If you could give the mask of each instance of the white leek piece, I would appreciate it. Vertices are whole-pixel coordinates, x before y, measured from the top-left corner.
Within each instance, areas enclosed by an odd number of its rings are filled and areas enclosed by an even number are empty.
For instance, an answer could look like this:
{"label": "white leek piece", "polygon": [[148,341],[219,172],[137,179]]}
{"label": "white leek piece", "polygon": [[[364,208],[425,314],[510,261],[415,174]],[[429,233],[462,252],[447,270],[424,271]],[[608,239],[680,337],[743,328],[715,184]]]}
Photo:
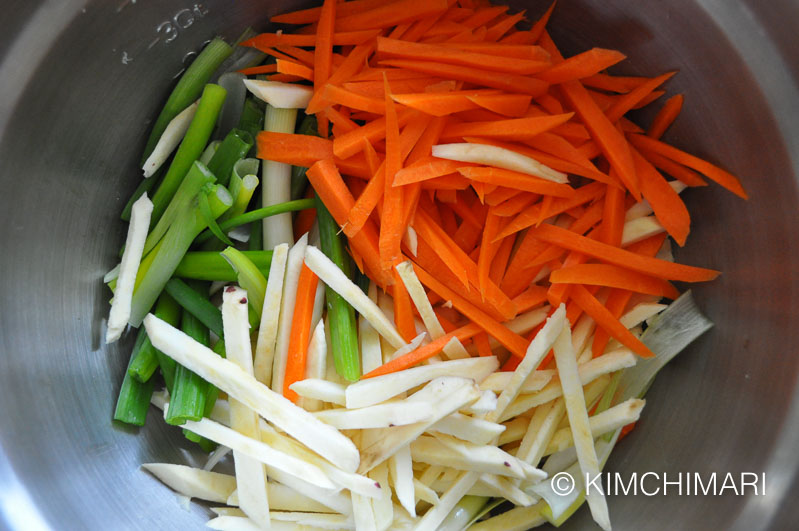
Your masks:
{"label": "white leek piece", "polygon": [[[262,200],[263,208],[290,201],[291,165],[273,161],[265,160],[262,166]],[[278,215],[267,217],[262,220],[263,228],[263,249],[271,249],[282,243],[294,244],[291,213],[284,213]],[[297,108],[277,108],[271,104],[266,106],[264,130],[268,132],[293,133],[296,125]]]}
{"label": "white leek piece", "polygon": [[340,468],[351,471],[357,470],[360,460],[358,450],[350,440],[335,429],[323,423],[279,394],[273,392],[235,364],[219,356],[209,349],[150,313],[145,319],[146,330],[154,346],[223,391],[252,408],[262,416]]}
{"label": "white leek piece", "polygon": [[654,216],[643,216],[625,222],[623,230],[621,246],[625,247],[634,243],[638,242],[665,231],[664,227],[661,224]]}
{"label": "white leek piece", "polygon": [[169,156],[181,142],[193,118],[198,106],[198,102],[194,102],[172,119],[168,124],[150,155],[143,164],[143,173],[145,178],[149,178],[162,166]]}
{"label": "white leek piece", "polygon": [[466,143],[455,143],[451,144],[440,144],[432,147],[432,156],[445,159],[486,165],[516,171],[558,183],[568,183],[568,176],[547,166],[532,158],[504,148],[489,145]]}
{"label": "white leek piece", "polygon": [[[253,362],[249,332],[247,292],[241,288],[230,286],[224,290],[222,312],[225,337],[225,347],[227,359],[237,365],[247,373],[253,376]],[[240,506],[247,516],[262,527],[270,527],[269,505],[266,488],[267,480],[265,467],[252,457],[238,450],[233,450],[237,486]],[[244,435],[256,440],[260,440],[257,414],[251,409],[234,398],[230,398],[230,427]]]}
{"label": "white leek piece", "polygon": [[149,472],[177,493],[191,498],[195,498],[218,503],[225,503],[230,495],[236,488],[236,479],[232,476],[182,465],[162,463],[145,463],[140,467]]}
{"label": "white leek piece", "polygon": [[[379,334],[371,325],[362,314],[359,314],[358,321],[358,334],[360,342],[362,362],[361,363],[363,373],[366,374],[380,366],[383,362],[382,351]],[[368,296],[376,305],[377,301],[377,287],[375,283],[371,282],[369,286]]]}
{"label": "white leek piece", "polygon": [[305,109],[313,94],[313,88],[308,86],[273,81],[246,79],[244,83],[247,89],[259,99],[265,102],[271,106],[280,109]]}
{"label": "white leek piece", "polygon": [[116,342],[121,336],[127,325],[131,315],[131,305],[135,282],[149,228],[153,205],[145,192],[133,205],[131,213],[131,219],[128,230],[125,247],[121,261],[114,296],[109,315],[106,336],[106,343]]}

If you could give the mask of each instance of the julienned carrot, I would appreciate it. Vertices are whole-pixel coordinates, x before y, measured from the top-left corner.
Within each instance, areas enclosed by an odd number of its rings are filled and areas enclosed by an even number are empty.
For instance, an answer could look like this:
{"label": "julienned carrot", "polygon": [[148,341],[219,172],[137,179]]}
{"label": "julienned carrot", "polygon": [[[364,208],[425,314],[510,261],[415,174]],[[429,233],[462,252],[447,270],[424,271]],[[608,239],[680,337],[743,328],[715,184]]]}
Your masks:
{"label": "julienned carrot", "polygon": [[[504,276],[510,257],[512,251],[515,244],[515,238],[509,237],[504,239],[499,243],[493,259],[491,262],[489,273],[489,279],[498,286]],[[518,314],[522,312],[515,301],[512,301]]]}
{"label": "julienned carrot", "polygon": [[484,86],[500,89],[512,93],[530,94],[533,98],[546,92],[548,84],[537,79],[530,77],[500,72],[493,72],[489,70],[430,61],[393,59],[380,61],[380,65],[406,69],[431,75],[473,83]]}
{"label": "julienned carrot", "polygon": [[551,4],[547,11],[542,15],[540,19],[535,22],[529,32],[529,37],[531,40],[531,42],[538,42],[554,10],[556,4],[556,0],[551,3]]}
{"label": "julienned carrot", "polygon": [[640,180],[642,195],[650,204],[657,219],[680,246],[684,246],[690,230],[690,216],[684,203],[677,192],[673,189],[659,172],[641,155],[633,147],[633,155]]}
{"label": "julienned carrot", "polygon": [[574,113],[568,113],[552,116],[542,116],[500,120],[488,122],[475,122],[453,123],[442,132],[443,139],[449,139],[473,136],[480,136],[486,138],[515,139],[527,139],[552,129],[566,122],[572,117]]}
{"label": "julienned carrot", "polygon": [[497,189],[486,195],[484,203],[489,206],[498,206],[506,201],[523,193],[522,191],[500,186]]}
{"label": "julienned carrot", "polygon": [[285,371],[283,395],[291,401],[296,403],[299,397],[290,387],[294,382],[305,379],[305,372],[308,346],[310,335],[315,295],[319,278],[303,263],[298,282],[296,299],[292,321],[288,355]]}
{"label": "julienned carrot", "polygon": [[434,230],[435,222],[431,221],[425,212],[421,212],[415,217],[414,227],[419,237],[426,241],[431,248],[435,249],[446,265],[460,282],[462,288],[467,288],[469,283],[467,270],[463,262],[462,257],[458,256],[458,251],[463,251],[458,247],[457,249],[453,246],[443,237],[439,231]]}
{"label": "julienned carrot", "polygon": [[[341,158],[346,159],[360,152],[363,148],[363,139],[366,138],[369,142],[374,143],[385,138],[386,130],[386,122],[384,117],[372,121],[351,132],[336,138],[333,141],[333,150],[336,156]],[[411,110],[402,108],[398,110],[398,119],[400,127],[404,126],[407,122],[411,115]]]}
{"label": "julienned carrot", "polygon": [[470,323],[455,330],[441,336],[437,339],[408,353],[398,357],[363,375],[362,378],[366,379],[407,369],[416,365],[432,357],[441,352],[445,345],[453,338],[457,338],[462,342],[473,337],[476,334],[480,333],[482,330],[476,323]]}
{"label": "julienned carrot", "polygon": [[257,145],[257,158],[295,165],[302,167],[309,167],[319,160],[327,158],[332,158],[334,150],[332,141],[318,137],[306,135],[281,133],[263,131],[258,134],[256,139]]}
{"label": "julienned carrot", "polygon": [[485,93],[479,94],[467,95],[467,99],[478,106],[499,114],[510,117],[523,117],[529,108],[532,97],[527,94],[507,94],[499,93],[495,94]]}
{"label": "julienned carrot", "polygon": [[419,19],[446,11],[448,4],[446,0],[400,0],[391,3],[378,5],[370,10],[341,17],[336,20],[336,31],[352,31],[384,28],[394,26],[401,23]]}
{"label": "julienned carrot", "polygon": [[661,109],[659,110],[646,134],[652,138],[659,139],[671,125],[680,113],[684,102],[684,96],[681,94],[677,94],[666,101]]}
{"label": "julienned carrot", "polygon": [[[313,83],[315,92],[320,91],[326,84],[330,75],[333,62],[332,53],[334,28],[336,20],[336,0],[324,0],[317,27],[313,60]],[[317,128],[319,135],[323,138],[328,138],[329,122],[325,116],[317,115]]]}
{"label": "julienned carrot", "polygon": [[457,171],[471,180],[532,192],[538,194],[565,198],[572,197],[576,192],[567,184],[556,183],[510,170],[491,167],[460,167]]}
{"label": "julienned carrot", "polygon": [[402,168],[403,161],[400,140],[399,122],[395,106],[387,79],[384,77],[385,93],[386,127],[386,149],[385,170],[383,192],[383,210],[381,218],[379,241],[380,261],[384,269],[391,268],[400,257],[400,241],[405,228],[401,226],[403,217],[402,202],[402,190],[393,187],[393,182],[397,172]]}
{"label": "julienned carrot", "polygon": [[653,92],[658,87],[676,74],[676,72],[672,71],[648,80],[624,95],[616,98],[610,108],[605,111],[608,118],[611,122],[615,122],[622,118],[628,111],[635,108],[640,103],[646,100]]}
{"label": "julienned carrot", "polygon": [[[347,56],[342,64],[334,69],[327,81],[330,85],[338,85],[350,78],[364,67],[367,58],[374,50],[375,45],[373,40],[356,46]],[[316,91],[305,109],[308,114],[314,114],[323,109],[326,104],[322,97],[320,92]]]}
{"label": "julienned carrot", "polygon": [[525,140],[525,144],[544,152],[584,168],[589,171],[600,173],[591,160],[564,138],[554,133],[546,132]]}
{"label": "julienned carrot", "polygon": [[[305,35],[282,32],[283,33],[263,33],[256,36],[241,43],[242,46],[247,46],[259,49],[271,48],[284,45],[304,47],[317,46],[319,45],[315,34]],[[379,34],[379,30],[363,30],[365,31],[342,32],[332,34],[332,44],[336,46],[355,45],[361,44],[365,42]]]}
{"label": "julienned carrot", "polygon": [[646,82],[648,78],[631,76],[615,76],[600,73],[582,79],[581,81],[585,86],[601,90],[622,94],[631,91],[642,83]]}
{"label": "julienned carrot", "polygon": [[599,238],[603,243],[617,247],[621,246],[625,221],[626,208],[624,191],[613,187],[608,187],[605,196],[603,206],[601,234]]}
{"label": "julienned carrot", "polygon": [[456,172],[460,168],[464,166],[462,162],[436,158],[432,157],[426,157],[401,169],[395,176],[393,186],[400,186],[427,180]]}
{"label": "julienned carrot", "polygon": [[617,288],[631,291],[674,299],[679,296],[679,292],[669,282],[610,264],[579,264],[570,266],[564,263],[564,267],[550,274],[550,282],[557,284],[584,284]]}
{"label": "julienned carrot", "polygon": [[446,300],[451,300],[454,307],[460,312],[497,340],[514,355],[524,357],[528,344],[526,340],[471,304],[465,299],[444,285],[420,267],[415,265],[414,269],[422,283]]}
{"label": "julienned carrot", "polygon": [[581,79],[596,74],[605,69],[624,60],[627,57],[619,51],[599,48],[594,48],[587,51],[571,57],[553,66],[547,70],[537,75],[541,79],[552,84],[558,84]]}
{"label": "julienned carrot", "polygon": [[382,98],[378,99],[366,96],[353,92],[341,87],[329,84],[326,84],[322,91],[324,100],[332,104],[342,105],[355,110],[360,110],[378,114],[385,114],[385,104]]}
{"label": "julienned carrot", "polygon": [[277,71],[283,74],[293,75],[309,81],[313,81],[313,70],[301,64],[281,59],[276,60]]}
{"label": "julienned carrot", "polygon": [[448,64],[482,68],[493,71],[521,75],[527,75],[541,72],[549,67],[549,62],[505,57],[474,52],[436,45],[409,42],[401,40],[377,37],[377,51],[379,56],[440,62]]}
{"label": "julienned carrot", "polygon": [[[313,24],[319,21],[321,10],[321,6],[282,14],[274,16],[270,20],[275,23],[288,24]],[[385,4],[385,0],[351,0],[337,7],[337,12],[338,16],[342,17],[370,10]]]}
{"label": "julienned carrot", "polygon": [[655,167],[678,180],[691,187],[696,187],[707,186],[707,183],[697,172],[659,154],[651,151],[644,150],[640,150],[641,154],[655,166]]}
{"label": "julienned carrot", "polygon": [[368,220],[384,193],[386,168],[384,163],[379,166],[377,171],[369,181],[366,187],[355,202],[347,216],[347,222],[342,225],[344,233],[350,238],[357,234]]}
{"label": "julienned carrot", "polygon": [[654,355],[645,344],[628,330],[581,284],[575,284],[571,291],[571,297],[576,304],[597,323],[597,326],[604,328],[615,338],[621,343],[640,356],[646,358],[654,357]]}
{"label": "julienned carrot", "polygon": [[406,342],[413,340],[416,335],[416,330],[414,320],[413,309],[410,297],[406,288],[396,269],[392,267],[392,272],[394,280],[392,287],[392,291],[394,314],[394,320],[398,331]]}
{"label": "julienned carrot", "polygon": [[747,199],[748,195],[736,177],[728,172],[708,162],[655,139],[642,135],[629,135],[630,142],[637,148],[644,149],[654,152],[674,161],[693,169],[699,172],[740,197]]}
{"label": "julienned carrot", "polygon": [[443,116],[473,109],[479,108],[479,105],[470,100],[467,94],[459,93],[419,93],[415,94],[395,94],[393,97],[396,102],[421,111],[434,116]]}
{"label": "julienned carrot", "polygon": [[599,242],[552,225],[544,224],[531,230],[535,238],[558,245],[566,249],[580,252],[606,262],[624,267],[659,278],[687,282],[700,282],[712,280],[719,275],[719,271],[679,264],[653,258],[644,257],[628,251]]}
{"label": "julienned carrot", "polygon": [[274,64],[269,64],[246,68],[239,70],[239,72],[246,76],[255,75],[265,74],[269,74],[277,72],[277,65],[273,63]]}
{"label": "julienned carrot", "polygon": [[483,39],[488,42],[495,42],[499,40],[519,22],[525,19],[526,10],[523,11],[507,17],[499,21],[487,28],[486,32]]}
{"label": "julienned carrot", "polygon": [[507,217],[514,216],[541,198],[538,194],[526,193],[521,193],[497,205],[495,209],[495,214],[502,217]]}
{"label": "julienned carrot", "polygon": [[498,231],[501,222],[501,218],[493,214],[489,208],[483,232],[480,249],[477,262],[478,268],[478,286],[482,297],[485,299],[485,294],[487,290],[489,281],[490,266],[499,244],[491,242],[493,238]]}
{"label": "julienned carrot", "polygon": [[339,134],[344,134],[358,128],[358,124],[353,121],[339,110],[332,106],[324,108],[324,112],[328,119],[333,125],[333,129],[334,135]]}

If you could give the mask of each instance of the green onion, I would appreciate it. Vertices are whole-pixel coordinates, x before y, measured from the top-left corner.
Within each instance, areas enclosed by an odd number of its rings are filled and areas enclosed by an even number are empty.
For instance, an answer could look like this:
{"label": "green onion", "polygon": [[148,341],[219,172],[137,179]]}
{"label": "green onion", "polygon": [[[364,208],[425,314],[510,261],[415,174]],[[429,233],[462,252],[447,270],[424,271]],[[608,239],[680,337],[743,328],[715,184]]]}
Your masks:
{"label": "green onion", "polygon": [[199,97],[205,85],[223,61],[233,52],[233,48],[220,38],[216,38],[205,47],[183,74],[170,95],[155,123],[146,144],[141,163],[147,159],[157,143],[166,127],[173,118]]}
{"label": "green onion", "polygon": [[219,146],[214,155],[208,164],[208,169],[218,178],[218,182],[224,186],[228,186],[234,166],[238,161],[245,157],[254,143],[252,135],[247,131],[239,129],[233,129],[227,135]]}
{"label": "green onion", "polygon": [[216,221],[214,214],[212,213],[207,194],[203,193],[197,195],[199,210],[208,228],[219,240],[228,245],[234,245],[222,231]]}
{"label": "green onion", "polygon": [[[181,308],[173,298],[167,293],[163,292],[160,296],[156,308],[156,316],[161,308],[162,314],[169,316],[173,320],[166,321],[173,326],[177,327],[180,322]],[[154,350],[168,391],[171,392],[177,363],[171,358],[158,349]]]}
{"label": "green onion", "polygon": [[[198,252],[190,252],[185,255],[174,272],[174,276],[182,278],[211,281],[234,282],[238,279],[237,275],[228,262],[217,251],[202,251]],[[264,276],[268,276],[273,251],[243,251],[244,255],[257,267]]]}
{"label": "green onion", "polygon": [[217,117],[226,96],[226,92],[221,86],[208,84],[205,88],[194,117],[181,143],[176,152],[164,178],[153,196],[153,223],[157,222],[168,206],[180,184],[195,161],[202,153],[215,126]]}
{"label": "green onion", "polygon": [[126,204],[120,217],[124,221],[130,221],[133,204],[146,192],[150,192],[160,181],[166,171],[163,165],[156,173],[149,178],[142,179],[140,183],[135,190]]}
{"label": "green onion", "polygon": [[[130,363],[128,370],[130,376],[141,382],[147,382],[158,367],[160,363],[157,351],[145,333],[145,337],[142,345]],[[154,311],[155,315],[166,322],[176,327],[180,321],[180,308],[172,298],[168,295],[162,294],[159,298]],[[172,380],[167,380],[170,384]]]}
{"label": "green onion", "polygon": [[[262,168],[262,195],[263,205],[266,207],[287,202],[291,200],[291,165],[272,161],[264,161]],[[291,214],[286,213],[263,220],[263,247],[270,250],[280,243],[294,244]],[[279,109],[267,104],[265,115],[264,129],[269,132],[294,133],[296,124],[297,109]]]}
{"label": "green onion", "polygon": [[[150,400],[153,390],[154,382],[151,380],[145,383],[140,382],[131,377],[128,371],[126,371],[119,394],[113,419],[129,424],[140,426],[144,425],[149,407]],[[142,347],[147,336],[143,327],[139,330],[131,358],[131,362],[135,360]]]}
{"label": "green onion", "polygon": [[263,129],[264,115],[264,109],[259,102],[259,101],[252,97],[247,97],[245,100],[240,119],[237,128],[248,131],[254,139],[257,135]]}
{"label": "green onion", "polygon": [[[141,276],[138,280],[133,296],[130,323],[134,326],[139,326],[196,237],[207,226],[200,212],[196,199],[178,215],[163,238],[143,261],[139,269]],[[209,198],[210,208],[214,217],[220,216],[233,203],[230,195],[224,187],[213,184]]]}
{"label": "green onion", "polygon": [[[198,375],[181,365],[177,365],[172,392],[170,396],[170,405],[165,418],[167,424],[178,425],[183,424],[187,420],[199,420],[204,417],[209,384]],[[184,312],[182,316],[181,330],[196,341],[206,346],[210,344],[209,329],[202,322],[189,312]]]}
{"label": "green onion", "polygon": [[214,140],[209,143],[201,155],[198,159],[200,162],[207,166],[215,154],[221,144],[221,140]]}
{"label": "green onion", "polygon": [[[248,244],[249,251],[259,251],[263,250],[263,242],[262,237],[263,227],[261,221],[257,220],[250,223],[250,238]],[[257,210],[261,208],[263,202],[259,194],[255,201],[255,209]]]}
{"label": "green onion", "polygon": [[224,221],[242,214],[246,211],[256,188],[260,181],[257,176],[258,169],[260,165],[260,160],[253,158],[242,158],[234,165],[229,185],[229,189],[234,199],[234,205],[222,217],[220,221]]}
{"label": "green onion", "polygon": [[[291,201],[254,210],[223,222],[219,224],[222,231],[227,231],[236,227],[272,216],[284,213],[302,210],[315,207],[314,199],[303,199],[301,200]],[[206,231],[196,239],[196,243],[201,244],[211,239],[213,235],[210,231]]]}
{"label": "green onion", "polygon": [[215,175],[205,166],[200,162],[193,163],[188,172],[176,191],[172,199],[161,217],[150,232],[145,243],[144,252],[145,255],[157,244],[169,228],[176,217],[197,195],[205,185],[216,181]]}
{"label": "green onion", "polygon": [[260,317],[263,309],[266,287],[266,278],[252,261],[250,261],[244,253],[232,247],[228,247],[220,253],[230,264],[233,269],[237,272],[238,278],[238,284],[247,291],[247,296],[249,300],[249,305],[255,312],[258,319],[256,322],[260,322]]}
{"label": "green onion", "polygon": [[[331,346],[336,370],[340,376],[350,382],[358,380],[361,374],[355,313],[353,307],[340,295],[330,288],[326,287],[326,302],[328,313]],[[318,196],[316,201],[321,247],[322,251],[349,277],[351,268],[349,258],[340,235],[338,226]]]}
{"label": "green onion", "polygon": [[[299,166],[293,166],[291,177],[291,199],[299,199],[303,196],[307,187],[308,181],[306,174],[307,168]],[[313,136],[318,136],[317,126],[317,122],[314,115],[305,115],[302,120],[297,130],[298,134]]]}
{"label": "green onion", "polygon": [[206,298],[186,283],[179,279],[173,278],[166,283],[165,290],[187,312],[192,314],[205,326],[213,332],[219,337],[223,337],[223,328],[221,311]]}

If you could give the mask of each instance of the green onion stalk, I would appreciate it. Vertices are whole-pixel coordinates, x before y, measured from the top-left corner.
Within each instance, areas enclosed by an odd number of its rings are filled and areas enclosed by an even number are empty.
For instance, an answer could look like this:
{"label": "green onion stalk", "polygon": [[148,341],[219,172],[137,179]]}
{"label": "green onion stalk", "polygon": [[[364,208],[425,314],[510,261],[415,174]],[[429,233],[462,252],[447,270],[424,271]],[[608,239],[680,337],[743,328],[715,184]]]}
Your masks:
{"label": "green onion stalk", "polygon": [[[360,361],[355,313],[353,307],[340,295],[327,286],[325,296],[328,313],[331,346],[336,370],[341,377],[351,382],[359,379],[361,375]],[[317,196],[316,204],[321,246],[322,251],[349,277],[352,267],[339,231],[339,227],[321,200]]]}
{"label": "green onion stalk", "polygon": [[185,282],[176,278],[172,278],[166,284],[164,288],[167,293],[188,313],[192,314],[197,320],[219,337],[223,337],[223,324],[221,311],[204,296],[191,286]]}
{"label": "green onion stalk", "polygon": [[216,123],[217,117],[226,96],[226,91],[217,85],[210,84],[205,87],[196,112],[188,129],[176,152],[164,178],[152,198],[153,208],[151,225],[155,225],[163,214],[194,162],[200,157],[204,150]]}
{"label": "green onion stalk", "polygon": [[236,272],[238,276],[238,284],[247,291],[247,297],[249,302],[249,306],[255,313],[257,318],[256,323],[259,323],[264,303],[267,280],[263,273],[259,269],[247,256],[246,254],[232,247],[228,247],[220,253],[230,264],[230,265]]}
{"label": "green onion stalk", "polygon": [[[153,346],[145,331],[144,342],[130,363],[128,371],[131,377],[141,382],[147,382],[161,364],[160,359],[163,354],[159,355],[158,349]],[[160,319],[173,326],[179,326],[181,310],[178,304],[167,294],[162,294],[159,298],[157,302],[153,313]],[[166,383],[171,387],[171,375],[168,379],[164,373]],[[174,361],[170,358],[166,357],[171,361],[174,367]]]}
{"label": "green onion stalk", "polygon": [[[217,252],[213,251],[200,251],[196,252],[187,252],[174,272],[174,276],[186,279],[227,282],[236,282],[238,277],[234,269],[230,265],[228,261]],[[268,277],[272,256],[272,251],[243,251],[244,255],[253,263],[264,276]]]}
{"label": "green onion stalk", "polygon": [[233,48],[220,38],[216,38],[205,47],[186,70],[172,92],[155,122],[145,147],[141,164],[149,157],[170,121],[199,97],[202,92],[203,88],[217,69],[233,52]]}
{"label": "green onion stalk", "polygon": [[191,202],[176,218],[164,236],[142,262],[133,295],[130,321],[131,325],[138,327],[154,303],[194,240],[208,225],[206,218],[200,211],[199,202],[200,196],[208,197],[210,214],[216,219],[232,205],[232,199],[228,191],[220,185],[208,185],[197,194],[197,200]]}
{"label": "green onion stalk", "polygon": [[[314,208],[315,204],[313,199],[303,199],[283,203],[266,207],[251,211],[227,220],[219,224],[220,229],[224,232],[239,226],[280,214],[293,212],[310,208]],[[214,237],[213,233],[209,230],[200,235],[196,240],[196,244],[202,244]]]}
{"label": "green onion stalk", "polygon": [[232,129],[222,141],[208,164],[208,168],[217,178],[219,183],[224,186],[228,186],[234,166],[237,162],[246,156],[254,142],[252,135],[247,131],[239,129]]}
{"label": "green onion stalk", "polygon": [[[133,378],[126,369],[118,397],[114,415],[114,420],[137,426],[144,426],[151,396],[153,391],[154,383],[152,379],[143,383]],[[146,331],[142,328],[138,333],[131,357],[131,363],[136,359],[146,339]]]}

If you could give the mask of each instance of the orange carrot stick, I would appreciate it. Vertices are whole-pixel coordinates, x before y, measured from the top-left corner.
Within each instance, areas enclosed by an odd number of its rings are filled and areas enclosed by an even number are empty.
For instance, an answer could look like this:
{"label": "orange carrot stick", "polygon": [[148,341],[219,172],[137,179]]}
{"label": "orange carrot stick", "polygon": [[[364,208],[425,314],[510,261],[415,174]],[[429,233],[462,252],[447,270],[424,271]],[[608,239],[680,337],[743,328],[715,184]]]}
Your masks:
{"label": "orange carrot stick", "polygon": [[383,210],[381,218],[379,241],[380,261],[384,269],[389,269],[400,256],[400,241],[405,228],[401,226],[403,216],[402,203],[402,190],[394,188],[392,185],[397,172],[402,168],[402,152],[400,144],[399,122],[394,102],[392,98],[388,80],[384,77],[385,93],[386,127],[386,152],[383,194]]}
{"label": "orange carrot stick", "polygon": [[392,268],[394,283],[392,286],[392,292],[394,307],[394,320],[398,331],[406,342],[413,340],[416,335],[416,330],[414,321],[413,310],[410,297],[406,288],[396,269]]}
{"label": "orange carrot stick", "polygon": [[290,387],[294,382],[304,379],[314,302],[318,281],[318,277],[303,263],[298,282],[296,300],[294,309],[284,381],[283,396],[296,403],[299,397]]}
{"label": "orange carrot stick", "polygon": [[442,138],[449,139],[473,136],[480,136],[484,138],[513,139],[526,139],[552,129],[566,122],[572,117],[574,113],[567,113],[553,116],[544,116],[510,119],[487,122],[453,123],[442,132]]}
{"label": "orange carrot stick", "polygon": [[619,51],[599,48],[594,48],[587,51],[571,57],[553,66],[547,70],[537,75],[538,78],[552,84],[559,84],[584,78],[595,74],[623,60],[627,57]]}
{"label": "orange carrot stick", "polygon": [[416,20],[446,11],[448,6],[446,0],[399,0],[395,2],[380,4],[367,11],[356,13],[338,18],[335,26],[337,31],[353,31],[369,29],[386,28],[402,23]]}
{"label": "orange carrot stick", "polygon": [[[251,47],[258,49],[271,48],[279,46],[288,46],[309,47],[318,46],[316,35],[305,35],[282,32],[283,33],[263,33],[245,41],[239,45]],[[332,34],[332,45],[337,46],[356,45],[361,44],[378,35],[380,30],[363,30],[365,31],[339,32]]]}
{"label": "orange carrot stick", "polygon": [[649,129],[646,134],[651,138],[660,139],[665,132],[675,120],[681,111],[684,101],[684,97],[681,93],[668,99],[655,117]]}
{"label": "orange carrot stick", "polygon": [[678,297],[679,293],[673,285],[666,281],[610,264],[578,264],[570,266],[564,263],[564,267],[551,273],[549,279],[553,284],[585,284],[610,287],[674,299]]}
{"label": "orange carrot stick", "polygon": [[550,6],[540,19],[535,22],[529,32],[530,36],[531,42],[538,42],[543,33],[554,10],[556,3],[554,0]]}
{"label": "orange carrot stick", "polygon": [[696,187],[707,186],[707,183],[697,172],[659,154],[651,151],[643,150],[639,152],[658,169],[670,175],[676,179],[691,187]]}
{"label": "orange carrot stick", "polygon": [[649,202],[657,219],[680,246],[684,245],[690,230],[690,216],[686,207],[679,195],[668,183],[663,177],[646,159],[633,149],[633,154],[636,165],[636,171],[640,178],[641,189],[643,197]]}
{"label": "orange carrot stick", "polygon": [[575,195],[575,191],[567,184],[556,183],[529,175],[505,169],[490,167],[459,167],[457,171],[462,175],[472,180],[489,184],[493,184],[544,195],[567,198]]}
{"label": "orange carrot stick", "polygon": [[[322,7],[314,7],[273,16],[270,20],[275,23],[300,25],[301,24],[313,24],[319,21]],[[351,0],[337,7],[337,14],[342,17],[364,12],[386,4],[386,0]]]}
{"label": "orange carrot stick", "polygon": [[278,59],[276,60],[277,71],[283,74],[293,75],[305,80],[312,81],[314,76],[313,70],[305,66],[295,62]]}

